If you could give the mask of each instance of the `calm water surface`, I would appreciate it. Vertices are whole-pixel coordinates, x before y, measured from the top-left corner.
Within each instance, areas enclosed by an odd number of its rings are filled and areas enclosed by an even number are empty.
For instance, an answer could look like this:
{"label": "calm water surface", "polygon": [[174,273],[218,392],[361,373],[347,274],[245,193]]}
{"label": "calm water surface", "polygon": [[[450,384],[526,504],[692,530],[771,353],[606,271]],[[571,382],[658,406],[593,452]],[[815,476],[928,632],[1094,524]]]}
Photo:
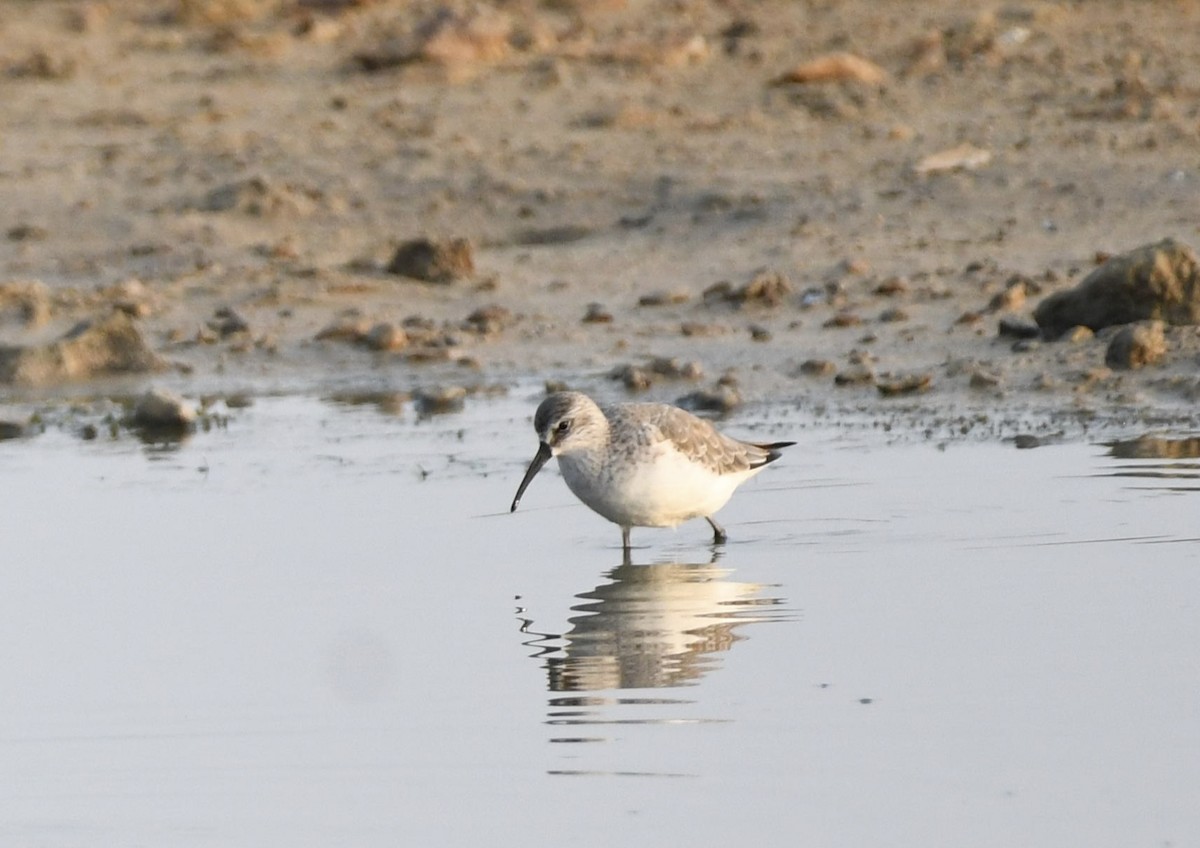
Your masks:
{"label": "calm water surface", "polygon": [[[537,398],[519,393],[426,421],[308,398],[264,399],[220,429],[172,447],[77,439],[59,432],[0,446],[4,554],[0,606],[0,846],[74,846],[721,845],[920,846],[1180,846],[1200,843],[1200,531],[1200,463],[1191,452],[1080,444],[1023,451],[992,444],[886,446],[871,437],[803,426],[799,445],[742,490],[721,514],[732,542],[714,554],[703,521],[674,530],[635,530],[633,564],[622,564],[617,530],[576,503],[553,471],[536,479],[515,516],[506,510],[535,444],[529,419]],[[799,413],[781,410],[765,433],[782,438]],[[750,413],[724,426],[750,433]]]}

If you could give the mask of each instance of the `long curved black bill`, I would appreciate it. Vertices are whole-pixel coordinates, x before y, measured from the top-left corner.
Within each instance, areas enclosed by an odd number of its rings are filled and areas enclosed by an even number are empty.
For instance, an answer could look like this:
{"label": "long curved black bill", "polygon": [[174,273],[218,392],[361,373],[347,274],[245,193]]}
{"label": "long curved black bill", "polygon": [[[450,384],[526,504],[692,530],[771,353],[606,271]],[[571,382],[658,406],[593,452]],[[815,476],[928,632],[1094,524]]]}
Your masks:
{"label": "long curved black bill", "polygon": [[523,494],[533,478],[552,456],[551,448],[545,442],[541,442],[537,452],[530,464],[519,486],[511,506],[510,512],[514,512],[518,507]]}

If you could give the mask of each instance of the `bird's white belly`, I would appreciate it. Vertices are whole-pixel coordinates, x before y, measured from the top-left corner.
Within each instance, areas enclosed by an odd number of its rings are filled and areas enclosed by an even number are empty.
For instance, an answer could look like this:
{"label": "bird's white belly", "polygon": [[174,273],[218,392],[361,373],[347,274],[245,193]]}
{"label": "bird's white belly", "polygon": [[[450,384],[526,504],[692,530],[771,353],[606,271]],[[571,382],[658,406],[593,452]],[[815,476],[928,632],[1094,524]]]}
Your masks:
{"label": "bird's white belly", "polygon": [[558,457],[560,469],[569,488],[586,505],[607,519],[622,526],[671,527],[689,519],[711,515],[725,505],[738,485],[756,473],[757,469],[722,475],[716,473],[703,464],[691,461],[675,449],[663,444],[650,456],[645,456],[634,462],[610,462],[603,465],[592,456],[562,455]]}

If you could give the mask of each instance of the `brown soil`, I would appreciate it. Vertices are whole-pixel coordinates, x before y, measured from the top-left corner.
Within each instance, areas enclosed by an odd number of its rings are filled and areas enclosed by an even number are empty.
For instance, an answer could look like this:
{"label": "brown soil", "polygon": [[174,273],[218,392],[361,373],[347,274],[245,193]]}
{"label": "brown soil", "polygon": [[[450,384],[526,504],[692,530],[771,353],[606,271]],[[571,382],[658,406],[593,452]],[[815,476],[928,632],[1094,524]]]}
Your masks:
{"label": "brown soil", "polygon": [[[679,397],[726,374],[744,399],[792,398],[812,408],[992,415],[1027,410],[1153,418],[1189,415],[1199,393],[1197,328],[1168,326],[1162,363],[1131,372],[1104,366],[1109,333],[1074,333],[1052,343],[997,334],[1001,318],[1027,318],[1043,296],[1074,284],[1102,257],[1170,236],[1196,246],[1200,207],[1200,10],[1194,3],[1007,3],[981,14],[941,0],[914,3],[693,0],[499,0],[493,5],[376,0],[189,0],[73,2],[0,2],[1,178],[0,344],[42,344],[114,305],[135,316],[152,348],[174,364],[182,390],[323,390],[332,385],[504,384],[525,376],[580,382],[661,356],[699,365],[668,376],[647,367],[648,396]],[[401,244],[420,238],[460,243],[453,267],[474,272],[422,283],[387,271]]]}

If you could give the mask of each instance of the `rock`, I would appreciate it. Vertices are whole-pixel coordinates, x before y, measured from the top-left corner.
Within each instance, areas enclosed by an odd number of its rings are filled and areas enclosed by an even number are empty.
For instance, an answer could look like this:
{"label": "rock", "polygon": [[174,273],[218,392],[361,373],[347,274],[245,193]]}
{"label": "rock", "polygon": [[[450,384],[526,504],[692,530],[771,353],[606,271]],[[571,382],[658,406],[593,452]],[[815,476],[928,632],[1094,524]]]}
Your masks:
{"label": "rock", "polygon": [[1074,326],[1081,325],[1096,330],[1109,326],[1155,319],[1178,325],[1200,323],[1200,261],[1191,248],[1168,238],[1154,244],[1146,245],[1110,259],[1090,273],[1074,288],[1044,298],[1035,311],[1034,318],[1046,333],[1055,337]]}
{"label": "rock", "polygon": [[678,406],[691,411],[725,414],[737,408],[742,402],[740,395],[734,387],[723,384],[719,384],[710,390],[697,390],[679,398],[674,403]]}
{"label": "rock", "polygon": [[823,322],[822,327],[827,328],[844,328],[858,326],[863,323],[863,319],[856,314],[849,312],[840,312]]}
{"label": "rock", "polygon": [[816,377],[825,377],[831,375],[836,372],[837,367],[835,363],[829,360],[817,359],[809,359],[800,364],[797,370],[797,374],[805,376]]}
{"label": "rock", "polygon": [[992,154],[989,150],[976,147],[968,143],[964,143],[952,148],[929,155],[920,160],[915,166],[916,173],[922,175],[959,170],[975,170],[985,166],[991,162]]}
{"label": "rock", "polygon": [[612,314],[601,304],[593,302],[588,304],[584,317],[581,319],[583,323],[610,323],[614,320]]}
{"label": "rock", "polygon": [[314,338],[318,341],[325,341],[329,340],[356,343],[363,342],[373,326],[363,318],[347,318],[343,317],[335,320],[319,331]]}
{"label": "rock", "polygon": [[887,397],[927,392],[932,386],[932,374],[921,374],[901,377],[877,382],[876,386],[881,395]]}
{"label": "rock", "polygon": [[391,322],[380,322],[372,326],[363,339],[366,346],[375,351],[390,351],[402,349],[407,346],[409,340],[407,334],[402,328]]}
{"label": "rock", "polygon": [[120,373],[146,373],[163,369],[167,365],[147,344],[133,320],[121,312],[115,311],[103,319],[79,324],[59,340],[43,345],[19,346],[0,346],[0,383],[28,386],[41,386]]}
{"label": "rock", "polygon": [[879,321],[886,323],[891,323],[908,321],[910,317],[909,313],[904,309],[896,307],[885,310],[879,315]]}
{"label": "rock", "polygon": [[416,390],[413,395],[414,404],[419,415],[423,417],[460,411],[463,406],[467,391],[464,387],[455,385],[449,386],[436,386]]}
{"label": "rock", "polygon": [[1165,356],[1167,349],[1163,321],[1146,321],[1124,327],[1113,337],[1109,344],[1106,354],[1106,364],[1111,368],[1134,369],[1157,363]]}
{"label": "rock", "polygon": [[628,364],[615,367],[608,375],[610,379],[621,381],[628,391],[643,391],[652,385],[653,379],[646,371],[634,365]]}
{"label": "rock", "polygon": [[791,291],[790,283],[782,273],[768,269],[759,270],[744,286],[734,288],[729,281],[722,281],[708,287],[703,293],[703,298],[706,303],[725,302],[740,306],[756,303],[771,307],[779,306]]}
{"label": "rock", "polygon": [[990,390],[998,387],[1002,380],[1001,376],[997,373],[983,370],[976,370],[971,375],[969,382],[970,388],[978,390]]}
{"label": "rock", "polygon": [[649,361],[646,366],[648,370],[655,374],[672,379],[699,380],[703,375],[703,370],[698,362],[690,361],[682,361],[676,358],[657,357]]}
{"label": "rock", "polygon": [[174,393],[160,389],[151,389],[137,399],[131,420],[134,426],[150,430],[167,430],[182,431],[190,429],[195,422],[196,412],[192,405]]}
{"label": "rock", "polygon": [[714,337],[727,334],[730,330],[727,326],[720,324],[689,321],[681,323],[680,328],[681,334],[686,337],[698,338],[705,337]]}
{"label": "rock", "polygon": [[471,277],[475,272],[471,245],[466,238],[457,238],[446,241],[437,241],[421,238],[406,242],[400,245],[385,269],[388,273],[433,283],[446,284]]}
{"label": "rock", "polygon": [[1020,339],[1034,339],[1040,336],[1041,330],[1038,325],[1030,321],[1006,315],[999,320],[998,329],[998,335]]}
{"label": "rock", "polygon": [[638,306],[647,307],[682,304],[688,301],[692,295],[685,289],[673,289],[668,291],[659,291],[648,293],[640,297],[638,301]]}
{"label": "rock", "polygon": [[249,323],[238,313],[230,307],[221,307],[216,310],[213,318],[207,322],[208,327],[218,334],[222,338],[226,338],[232,335],[249,332],[250,328]]}
{"label": "rock", "polygon": [[1095,336],[1094,331],[1087,327],[1079,325],[1072,328],[1063,334],[1058,340],[1071,343],[1081,343],[1092,340]]}
{"label": "rock", "polygon": [[53,311],[53,302],[49,288],[40,281],[0,283],[0,314],[11,312],[15,313],[26,327],[42,326],[51,316]]}
{"label": "rock", "polygon": [[773,336],[769,329],[759,324],[753,324],[748,328],[752,341],[761,342],[766,342],[771,340]]}
{"label": "rock", "polygon": [[892,276],[880,283],[874,288],[874,293],[881,296],[891,297],[908,293],[910,290],[910,284],[906,278],[898,276]]}
{"label": "rock", "polygon": [[884,69],[872,62],[856,55],[845,52],[836,52],[820,56],[796,66],[775,78],[772,82],[776,85],[792,83],[807,84],[846,81],[870,85],[882,85],[887,79],[887,74]]}
{"label": "rock", "polygon": [[237,212],[255,217],[306,216],[312,214],[317,208],[316,199],[320,192],[284,183],[277,183],[259,175],[219,187],[210,191],[199,205],[201,211],[217,213],[224,212]]}
{"label": "rock", "polygon": [[860,365],[849,368],[836,374],[834,380],[836,386],[851,386],[868,385],[874,383],[875,377],[873,370],[868,366],[864,366]]}
{"label": "rock", "polygon": [[0,441],[10,440],[19,438],[26,434],[26,425],[18,422],[0,419]]}
{"label": "rock", "polygon": [[465,329],[469,329],[482,335],[490,335],[501,332],[513,322],[513,316],[510,310],[500,305],[492,304],[475,309],[465,320]]}

